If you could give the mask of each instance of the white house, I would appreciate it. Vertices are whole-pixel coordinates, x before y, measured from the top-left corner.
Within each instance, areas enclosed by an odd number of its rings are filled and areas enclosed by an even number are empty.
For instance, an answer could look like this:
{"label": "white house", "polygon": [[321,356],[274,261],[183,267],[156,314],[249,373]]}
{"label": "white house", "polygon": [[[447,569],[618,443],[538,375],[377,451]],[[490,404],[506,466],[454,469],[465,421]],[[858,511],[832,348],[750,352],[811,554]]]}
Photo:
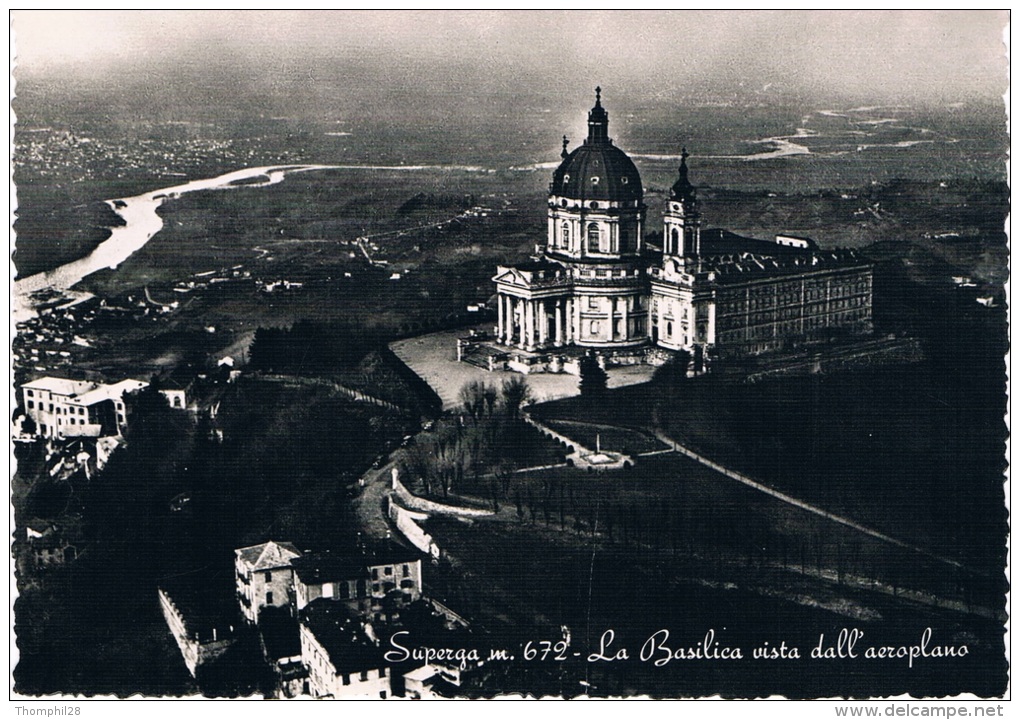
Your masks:
{"label": "white house", "polygon": [[[127,426],[124,396],[148,387],[148,382],[129,378],[112,384],[52,377],[41,377],[22,385],[23,403],[26,413],[36,424],[36,435],[48,438],[98,437],[119,436],[123,434]],[[161,391],[170,406],[182,408],[183,404],[179,401],[175,404],[175,391]]]}
{"label": "white house", "polygon": [[131,379],[121,381],[113,385],[51,377],[42,377],[22,385],[23,400],[26,413],[36,424],[36,435],[49,438],[118,436],[122,434],[127,424],[123,395],[145,388],[149,383]]}

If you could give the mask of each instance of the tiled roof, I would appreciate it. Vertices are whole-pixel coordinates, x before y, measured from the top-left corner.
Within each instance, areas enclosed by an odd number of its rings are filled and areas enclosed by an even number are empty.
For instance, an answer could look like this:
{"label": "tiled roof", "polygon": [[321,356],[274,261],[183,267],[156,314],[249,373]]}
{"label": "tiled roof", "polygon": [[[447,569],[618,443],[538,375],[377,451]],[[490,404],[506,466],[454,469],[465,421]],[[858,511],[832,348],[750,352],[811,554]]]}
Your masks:
{"label": "tiled roof", "polygon": [[298,577],[304,585],[308,585],[345,580],[350,580],[367,577],[368,573],[366,566],[359,555],[325,551],[307,555],[294,560],[293,566]]}
{"label": "tiled roof", "polygon": [[87,405],[91,405],[105,400],[122,398],[124,394],[140,390],[148,386],[147,382],[131,379],[126,379],[111,385],[98,385],[93,389],[80,395],[75,400],[76,404]]}
{"label": "tiled roof", "polygon": [[271,540],[265,543],[235,550],[235,552],[252,571],[269,570],[282,567],[289,567],[294,559],[301,557],[301,552],[290,542],[276,542]]}
{"label": "tiled roof", "polygon": [[86,381],[78,381],[54,377],[42,377],[24,384],[22,387],[37,390],[47,391],[63,395],[78,395],[93,390],[99,386],[95,383]]}
{"label": "tiled roof", "polygon": [[170,600],[177,609],[185,625],[190,632],[199,634],[208,639],[207,635],[214,627],[224,632],[228,628],[239,628],[242,623],[234,593],[234,588],[231,576],[222,572],[204,570],[186,574],[168,577],[159,582],[158,587]]}
{"label": "tiled roof", "polygon": [[43,377],[24,384],[23,388],[50,392],[60,395],[71,397],[75,404],[87,406],[109,399],[119,399],[126,393],[136,391],[148,386],[147,382],[131,379],[126,379],[110,385],[87,381],[79,381],[53,377]]}
{"label": "tiled roof", "polygon": [[701,256],[738,255],[742,253],[750,253],[780,257],[797,257],[810,255],[811,250],[781,245],[772,241],[745,237],[723,229],[709,229],[703,231],[701,235]]}
{"label": "tiled roof", "polygon": [[276,661],[301,655],[300,637],[297,620],[291,616],[289,609],[277,607],[267,606],[260,611],[258,624],[260,633],[266,652],[271,660]]}
{"label": "tiled roof", "polygon": [[407,549],[392,542],[388,542],[342,552],[325,551],[307,555],[294,561],[293,566],[300,580],[307,585],[342,580],[350,580],[367,577],[369,567],[416,562],[421,556],[417,551]]}

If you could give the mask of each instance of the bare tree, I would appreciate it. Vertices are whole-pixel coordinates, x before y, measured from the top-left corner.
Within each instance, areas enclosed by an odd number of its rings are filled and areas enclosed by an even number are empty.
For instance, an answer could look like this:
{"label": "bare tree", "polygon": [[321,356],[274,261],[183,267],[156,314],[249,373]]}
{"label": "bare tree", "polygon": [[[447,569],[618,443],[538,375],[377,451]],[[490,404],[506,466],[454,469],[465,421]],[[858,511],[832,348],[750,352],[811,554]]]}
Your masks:
{"label": "bare tree", "polygon": [[496,478],[499,482],[499,487],[501,488],[503,497],[509,496],[509,489],[510,481],[515,471],[515,467],[511,461],[504,459],[496,467],[494,473]]}

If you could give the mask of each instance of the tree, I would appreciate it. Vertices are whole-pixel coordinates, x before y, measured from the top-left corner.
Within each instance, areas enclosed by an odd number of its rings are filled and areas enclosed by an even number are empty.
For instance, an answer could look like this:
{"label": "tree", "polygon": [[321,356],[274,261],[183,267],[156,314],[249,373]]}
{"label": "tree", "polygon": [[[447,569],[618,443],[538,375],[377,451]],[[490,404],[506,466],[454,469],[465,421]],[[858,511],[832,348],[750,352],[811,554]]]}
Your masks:
{"label": "tree", "polygon": [[515,375],[503,383],[502,390],[502,399],[504,408],[508,418],[512,423],[516,423],[520,419],[522,407],[532,399],[530,387],[522,377]]}
{"label": "tree", "polygon": [[662,385],[666,391],[672,393],[680,390],[687,378],[687,373],[691,360],[691,354],[685,350],[678,350],[655,372],[655,380]]}
{"label": "tree", "polygon": [[515,471],[513,463],[508,460],[504,460],[499,463],[494,472],[495,477],[499,482],[499,486],[502,490],[502,496],[505,497],[509,495],[509,489],[510,481]]}
{"label": "tree", "polygon": [[476,426],[482,418],[486,408],[486,385],[480,381],[476,380],[464,385],[459,392],[459,399],[465,411],[469,415]]}
{"label": "tree", "polygon": [[427,479],[430,471],[431,459],[431,454],[424,439],[406,448],[402,449],[399,460],[405,485],[412,485],[417,478],[428,484]]}
{"label": "tree", "polygon": [[604,397],[607,390],[608,377],[606,372],[600,365],[597,358],[589,352],[579,360],[580,379],[579,384],[582,397],[597,399]]}
{"label": "tree", "polygon": [[486,412],[489,417],[493,417],[499,393],[497,387],[486,383],[483,387],[483,399],[485,404]]}

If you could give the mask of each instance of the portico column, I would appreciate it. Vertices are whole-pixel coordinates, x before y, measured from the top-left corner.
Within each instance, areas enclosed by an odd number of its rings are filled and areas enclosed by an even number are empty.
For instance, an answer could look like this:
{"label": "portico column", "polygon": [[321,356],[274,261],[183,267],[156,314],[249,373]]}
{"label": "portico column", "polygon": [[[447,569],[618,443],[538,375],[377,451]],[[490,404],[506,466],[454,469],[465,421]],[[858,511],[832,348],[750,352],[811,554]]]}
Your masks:
{"label": "portico column", "polygon": [[524,349],[526,345],[527,326],[526,319],[526,301],[522,299],[517,299],[517,313],[519,320],[519,330],[518,347]]}
{"label": "portico column", "polygon": [[502,298],[502,302],[504,306],[505,334],[505,343],[512,346],[514,320],[513,309],[513,301],[511,296],[507,295]]}
{"label": "portico column", "polygon": [[571,332],[574,342],[577,343],[582,335],[580,316],[580,308],[581,302],[579,298],[575,297],[571,302],[572,307],[571,318],[572,325]]}
{"label": "portico column", "polygon": [[548,338],[548,322],[546,300],[538,300],[536,303],[537,316],[536,321],[538,333],[538,343],[542,348],[546,345]]}
{"label": "portico column", "polygon": [[516,303],[516,299],[508,296],[507,301],[507,313],[508,321],[507,344],[512,346],[514,343],[514,334],[516,322],[516,316],[515,311]]}
{"label": "portico column", "polygon": [[628,295],[622,298],[622,308],[621,312],[622,316],[623,334],[623,340],[630,340],[629,315],[628,316],[629,299]]}
{"label": "portico column", "polygon": [[535,309],[533,300],[529,300],[525,302],[526,319],[525,323],[526,327],[526,346],[529,348],[534,347],[535,341]]}
{"label": "portico column", "polygon": [[516,303],[516,299],[508,295],[507,302],[508,330],[508,337],[507,344],[511,346],[514,342],[516,327],[515,307]]}
{"label": "portico column", "polygon": [[558,348],[563,345],[563,300],[557,300],[555,304],[555,344]]}
{"label": "portico column", "polygon": [[608,299],[609,312],[608,317],[608,325],[606,333],[606,341],[613,341],[615,328],[615,313],[616,299],[610,296]]}
{"label": "portico column", "polygon": [[504,304],[502,295],[497,295],[497,302],[498,319],[497,330],[497,340],[503,339],[504,333]]}

